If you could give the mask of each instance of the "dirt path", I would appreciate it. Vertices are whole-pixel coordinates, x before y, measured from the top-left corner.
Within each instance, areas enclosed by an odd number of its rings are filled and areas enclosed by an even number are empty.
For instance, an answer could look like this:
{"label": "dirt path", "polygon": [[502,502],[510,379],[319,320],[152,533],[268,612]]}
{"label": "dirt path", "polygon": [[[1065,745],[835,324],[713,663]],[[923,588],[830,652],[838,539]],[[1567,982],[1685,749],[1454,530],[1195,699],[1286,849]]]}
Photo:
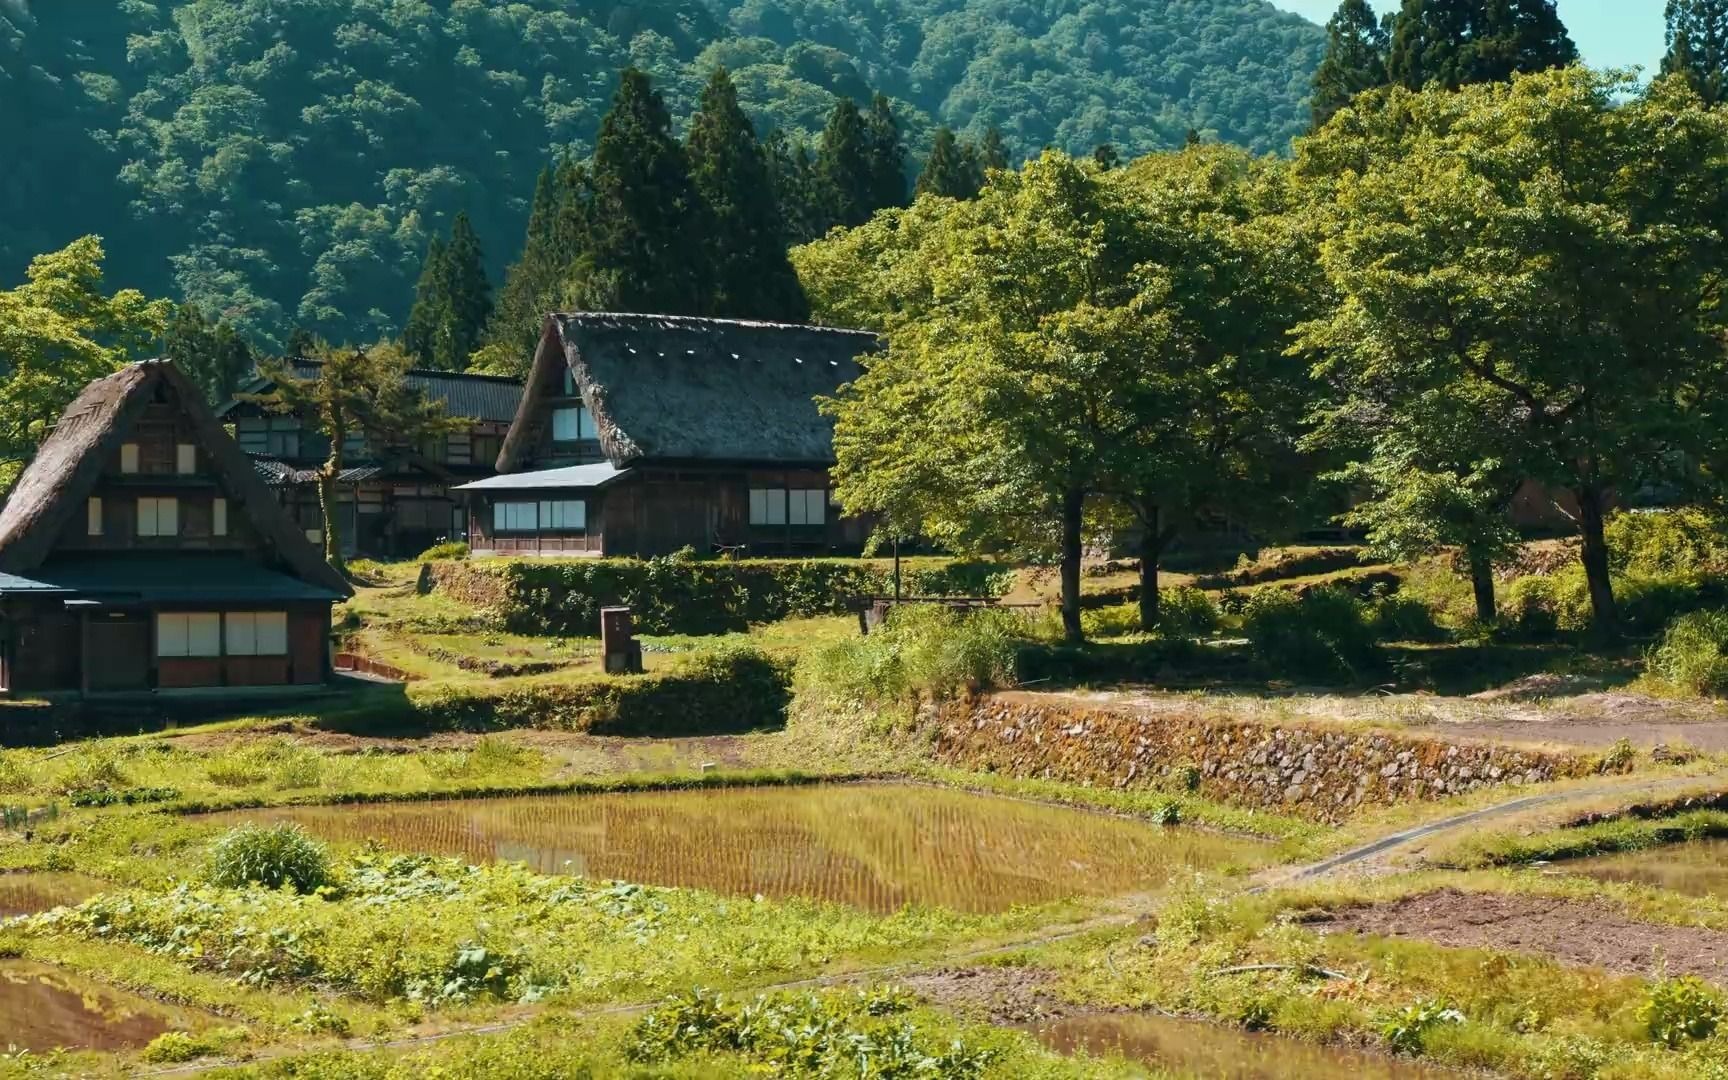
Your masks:
{"label": "dirt path", "polygon": [[1258,889],[1274,885],[1311,881],[1353,867],[1384,869],[1391,855],[1413,848],[1420,842],[1495,820],[1512,817],[1535,808],[1599,799],[1604,796],[1647,796],[1699,787],[1706,782],[1698,777],[1683,777],[1659,780],[1610,778],[1567,790],[1521,796],[1487,807],[1423,824],[1387,835],[1309,865],[1281,871],[1268,871]]}
{"label": "dirt path", "polygon": [[1607,903],[1550,897],[1445,889],[1385,903],[1339,910],[1308,924],[1331,933],[1348,932],[1428,941],[1446,947],[1506,950],[1546,957],[1563,963],[1649,978],[1664,970],[1671,975],[1694,975],[1719,983],[1728,982],[1728,932],[1698,927],[1653,923],[1631,919]]}

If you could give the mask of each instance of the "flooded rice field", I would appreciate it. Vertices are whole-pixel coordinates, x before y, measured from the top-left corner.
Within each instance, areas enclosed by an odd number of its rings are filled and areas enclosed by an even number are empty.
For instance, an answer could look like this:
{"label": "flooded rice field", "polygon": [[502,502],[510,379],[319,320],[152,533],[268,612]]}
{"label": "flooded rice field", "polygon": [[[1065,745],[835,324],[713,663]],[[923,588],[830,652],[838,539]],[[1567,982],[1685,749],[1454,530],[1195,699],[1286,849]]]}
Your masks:
{"label": "flooded rice field", "polygon": [[0,919],[46,911],[59,906],[77,904],[107,887],[103,881],[75,874],[56,873],[2,873],[0,877]]}
{"label": "flooded rice field", "polygon": [[1554,868],[1603,880],[1648,885],[1689,895],[1728,897],[1728,839],[1708,839],[1660,846],[1637,851],[1589,857],[1557,864]]}
{"label": "flooded rice field", "polygon": [[107,1051],[140,1048],[165,1031],[190,1029],[195,1022],[192,1016],[119,990],[83,980],[52,967],[22,961],[0,960],[0,1048],[44,1052],[62,1048]]}
{"label": "flooded rice field", "polygon": [[808,897],[886,913],[914,903],[979,914],[1080,896],[1111,896],[1159,888],[1180,874],[1263,865],[1271,856],[1268,844],[1141,822],[1098,813],[917,785],[869,784],[718,789],[261,809],[212,815],[226,821],[298,822],[323,839],[352,842],[377,838],[392,848],[452,856],[472,862],[519,861],[538,871],[772,897]]}
{"label": "flooded rice field", "polygon": [[1088,1052],[1097,1055],[1119,1054],[1129,1060],[1191,1076],[1235,1080],[1313,1080],[1324,1077],[1348,1077],[1352,1080],[1436,1080],[1457,1075],[1380,1054],[1312,1044],[1284,1037],[1240,1031],[1209,1024],[1142,1013],[1113,1013],[1070,1017],[1039,1026],[1032,1031],[1047,1046],[1062,1053]]}

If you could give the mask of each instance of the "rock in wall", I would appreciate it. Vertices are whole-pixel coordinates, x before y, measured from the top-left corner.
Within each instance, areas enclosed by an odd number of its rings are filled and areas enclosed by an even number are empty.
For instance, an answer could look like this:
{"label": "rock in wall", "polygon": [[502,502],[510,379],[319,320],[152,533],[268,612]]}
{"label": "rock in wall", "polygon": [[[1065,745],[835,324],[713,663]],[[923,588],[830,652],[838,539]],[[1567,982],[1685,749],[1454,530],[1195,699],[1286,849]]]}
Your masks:
{"label": "rock in wall", "polygon": [[1264,723],[1203,714],[1144,714],[1127,705],[1094,705],[1066,697],[1017,694],[945,704],[938,711],[937,756],[952,765],[1013,775],[1119,787],[1196,787],[1201,794],[1218,800],[1336,822],[1364,803],[1386,805],[1413,799],[1436,799],[1488,786],[1538,783],[1596,772],[1596,759],[1580,755],[1438,739],[1385,731]]}

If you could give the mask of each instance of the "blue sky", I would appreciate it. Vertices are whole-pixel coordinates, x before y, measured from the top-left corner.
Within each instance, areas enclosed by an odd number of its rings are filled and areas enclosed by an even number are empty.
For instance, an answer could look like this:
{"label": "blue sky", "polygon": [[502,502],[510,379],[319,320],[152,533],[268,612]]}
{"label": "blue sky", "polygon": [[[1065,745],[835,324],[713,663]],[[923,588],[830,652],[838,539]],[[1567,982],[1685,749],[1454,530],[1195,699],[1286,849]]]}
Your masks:
{"label": "blue sky", "polygon": [[[1647,77],[1657,67],[1664,52],[1664,0],[1557,0],[1558,11],[1579,48],[1584,61],[1594,67],[1625,67],[1643,65]],[[1322,24],[1337,10],[1337,0],[1271,0],[1274,5],[1303,15]],[[1370,0],[1376,10],[1382,13],[1393,8],[1399,0]]]}

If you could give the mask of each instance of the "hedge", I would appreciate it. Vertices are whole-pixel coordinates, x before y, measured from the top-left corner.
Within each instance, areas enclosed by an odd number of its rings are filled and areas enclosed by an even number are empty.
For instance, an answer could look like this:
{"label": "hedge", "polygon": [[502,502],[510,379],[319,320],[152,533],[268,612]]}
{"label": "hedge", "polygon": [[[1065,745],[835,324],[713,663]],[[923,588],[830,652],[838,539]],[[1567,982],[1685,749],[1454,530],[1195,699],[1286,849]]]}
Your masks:
{"label": "hedge", "polygon": [[406,698],[414,724],[425,729],[477,730],[532,728],[579,731],[600,735],[669,737],[743,732],[783,724],[790,696],[791,664],[749,647],[695,654],[669,670],[630,676],[548,676],[467,683],[419,682],[406,686]]}
{"label": "hedge", "polygon": [[[849,613],[868,597],[893,592],[892,570],[856,560],[702,560],[684,554],[648,559],[512,560],[427,564],[431,586],[463,602],[496,611],[508,631],[530,635],[597,636],[601,607],[630,606],[639,631],[651,634],[714,634],[791,617]],[[901,586],[907,595],[1003,595],[1013,584],[1013,570],[984,561],[906,567]]]}

